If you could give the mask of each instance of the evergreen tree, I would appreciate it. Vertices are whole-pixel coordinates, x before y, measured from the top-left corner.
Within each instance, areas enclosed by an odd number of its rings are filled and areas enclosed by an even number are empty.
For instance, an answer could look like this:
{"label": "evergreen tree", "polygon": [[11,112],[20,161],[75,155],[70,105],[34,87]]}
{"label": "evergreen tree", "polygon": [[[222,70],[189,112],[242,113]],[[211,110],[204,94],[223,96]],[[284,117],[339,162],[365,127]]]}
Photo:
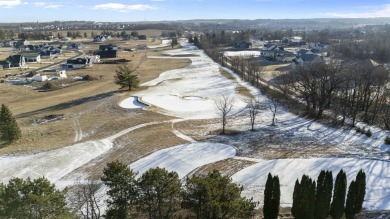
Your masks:
{"label": "evergreen tree", "polygon": [[195,46],[199,47],[200,46],[200,42],[198,37],[196,35],[193,40],[195,41],[193,42]]}
{"label": "evergreen tree", "polygon": [[280,187],[278,175],[273,177],[269,172],[268,176],[265,189],[264,192],[264,204],[263,208],[264,218],[267,219],[276,219],[278,218],[280,202]]}
{"label": "evergreen tree", "polygon": [[84,38],[87,38],[88,36],[87,32],[84,32],[83,36],[84,34]]}
{"label": "evergreen tree", "polygon": [[297,179],[295,186],[293,194],[293,203],[292,210],[291,210],[294,217],[294,218],[299,219],[314,219],[315,207],[315,187],[316,189],[315,181],[310,178],[306,175],[303,175],[301,180],[301,184]]}
{"label": "evergreen tree", "polygon": [[118,66],[118,68],[114,71],[116,71],[116,75],[114,76],[115,80],[115,83],[121,86],[121,88],[128,88],[128,90],[131,90],[138,87],[139,85],[139,80],[138,75],[132,74],[134,73],[136,69],[132,70],[126,65],[121,65],[123,66]]}
{"label": "evergreen tree", "polygon": [[179,206],[181,187],[181,183],[177,173],[175,172],[168,172],[167,170],[157,167],[157,168],[149,170],[142,175],[138,181],[139,191],[140,189],[139,202],[139,209],[147,214],[150,219],[157,219],[172,218],[173,214],[177,210]]}
{"label": "evergreen tree", "polygon": [[0,184],[0,218],[29,218],[33,219],[48,218],[65,218],[70,215],[69,210],[66,206],[66,202],[64,193],[56,189],[54,185],[44,178],[40,178],[33,180],[29,179],[25,180],[18,178],[13,178],[6,184]]}
{"label": "evergreen tree", "polygon": [[132,170],[127,167],[126,165],[119,161],[115,161],[107,164],[103,171],[104,176],[100,179],[104,182],[103,183],[110,189],[106,192],[109,197],[107,201],[108,205],[108,209],[106,214],[106,218],[113,218],[111,219],[121,218],[125,219],[130,217],[131,207],[135,205],[138,195],[138,189],[136,184],[135,175]]}
{"label": "evergreen tree", "polygon": [[21,131],[14,117],[13,117],[11,112],[6,105],[2,104],[0,111],[0,139],[7,142],[13,142],[21,138]]}
{"label": "evergreen tree", "polygon": [[194,40],[192,36],[191,35],[188,39],[189,44],[190,43],[194,43]]}
{"label": "evergreen tree", "polygon": [[297,179],[295,183],[293,194],[293,202],[291,212],[295,219],[296,218],[301,218],[302,212],[302,191],[301,193],[302,187],[298,179]]}
{"label": "evergreen tree", "polygon": [[183,206],[184,208],[189,210],[196,215],[196,218],[201,219],[233,218],[252,218],[255,205],[255,203],[251,200],[246,199],[240,196],[242,188],[238,187],[228,176],[222,176],[217,169],[205,176],[194,176],[187,179],[185,187]]}
{"label": "evergreen tree", "polygon": [[341,169],[336,178],[334,189],[333,198],[333,200],[331,204],[330,215],[331,215],[333,219],[339,219],[343,216],[344,210],[345,199],[347,182],[346,175],[344,171],[342,170]]}
{"label": "evergreen tree", "polygon": [[357,213],[358,214],[361,211],[364,199],[365,193],[365,173],[361,170],[360,170],[356,177],[356,180],[352,181],[350,184],[347,196],[345,211],[345,215],[347,219],[353,219]]}
{"label": "evergreen tree", "polygon": [[330,205],[331,201],[333,187],[333,183],[332,172],[330,171],[326,171],[322,170],[319,175],[317,181],[316,195],[315,208],[315,218],[318,219],[326,219],[329,214]]}

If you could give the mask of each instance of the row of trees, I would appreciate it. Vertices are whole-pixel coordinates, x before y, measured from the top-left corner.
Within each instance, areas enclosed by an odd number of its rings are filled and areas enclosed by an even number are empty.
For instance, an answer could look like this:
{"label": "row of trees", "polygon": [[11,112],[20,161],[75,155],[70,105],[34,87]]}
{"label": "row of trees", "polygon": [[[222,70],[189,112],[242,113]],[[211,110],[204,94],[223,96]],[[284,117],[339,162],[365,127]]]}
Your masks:
{"label": "row of trees", "polygon": [[353,61],[345,63],[342,65],[334,62],[329,64],[321,63],[317,63],[298,68],[285,75],[282,82],[297,96],[305,102],[308,112],[319,119],[323,114],[324,110],[329,109],[333,111],[334,118],[341,116],[341,123],[343,126],[347,118],[351,118],[353,126],[358,119],[370,124],[381,124],[385,129],[390,129],[389,123],[390,121],[390,89],[387,85],[390,81],[389,72],[382,66],[377,66],[366,59],[366,61]]}
{"label": "row of trees", "polygon": [[[301,181],[296,180],[293,195],[293,203],[291,211],[295,219],[326,219],[329,215],[334,219],[339,219],[343,217],[344,214],[347,219],[352,219],[362,210],[362,206],[364,201],[366,185],[366,178],[365,174],[361,169],[357,174],[356,179],[351,182],[349,188],[347,197],[346,199],[347,187],[347,179],[344,171],[341,169],[336,178],[335,184],[333,190],[333,183],[332,172],[328,171],[321,171],[320,175],[318,176],[317,183],[306,175],[303,175]],[[333,191],[333,200],[332,197],[332,189]]]}
{"label": "row of trees", "polygon": [[21,138],[21,131],[16,121],[8,107],[2,103],[0,111],[0,140],[8,143],[13,142]]}
{"label": "row of trees", "polygon": [[11,39],[13,39],[16,35],[14,31],[12,30],[6,30],[0,29],[0,40]]}
{"label": "row of trees", "polygon": [[231,178],[221,175],[216,169],[205,176],[194,176],[187,178],[183,187],[176,172],[169,172],[165,169],[157,168],[148,170],[137,179],[136,174],[123,163],[116,161],[108,164],[104,170],[104,175],[101,179],[108,188],[107,194],[109,195],[108,206],[106,218],[126,218],[146,216],[151,219],[173,218],[180,215],[185,215],[195,218],[209,219],[226,218],[249,218],[254,214],[255,203],[240,196],[242,188],[231,182]]}
{"label": "row of trees", "polygon": [[[371,124],[379,125],[386,129],[390,130],[390,89],[387,84],[390,82],[389,72],[381,65],[375,63],[368,59],[363,60],[351,60],[341,64],[339,62],[323,63],[315,63],[297,68],[289,72],[285,72],[275,79],[276,85],[285,96],[290,99],[290,95],[298,97],[305,103],[307,113],[316,118],[321,118],[325,110],[330,110],[335,121],[341,116],[340,124],[344,125],[347,119],[351,119],[352,126],[354,126],[358,120]],[[215,61],[219,63],[223,66],[227,65],[239,75],[244,80],[248,81],[254,86],[259,87],[261,84],[261,75],[263,71],[263,67],[258,65],[258,61],[248,57],[234,57],[228,58],[223,56],[223,52],[217,48],[207,47],[210,41],[206,35],[197,41],[197,37],[192,38],[193,43],[203,49]]]}

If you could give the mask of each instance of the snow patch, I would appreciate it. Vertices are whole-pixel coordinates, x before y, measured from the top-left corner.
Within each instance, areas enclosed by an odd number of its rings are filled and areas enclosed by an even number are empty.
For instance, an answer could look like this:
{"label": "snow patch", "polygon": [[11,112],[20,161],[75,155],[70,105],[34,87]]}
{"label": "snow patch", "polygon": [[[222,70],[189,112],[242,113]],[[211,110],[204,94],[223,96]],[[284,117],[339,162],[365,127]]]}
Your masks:
{"label": "snow patch", "polygon": [[259,162],[238,172],[232,176],[233,181],[244,187],[243,195],[249,198],[253,197],[254,201],[260,201],[260,206],[262,206],[263,200],[263,195],[268,173],[279,176],[281,188],[281,206],[291,206],[294,186],[296,179],[300,179],[304,173],[316,181],[321,170],[331,170],[333,173],[333,179],[335,180],[337,174],[342,168],[346,173],[349,187],[350,181],[354,180],[359,170],[362,169],[366,172],[366,180],[367,186],[366,191],[366,195],[363,207],[369,210],[390,210],[390,189],[389,185],[390,179],[390,162],[377,160],[350,158],[314,158],[310,159],[289,159],[267,160],[259,160]]}
{"label": "snow patch", "polygon": [[127,98],[119,103],[119,106],[126,109],[131,109],[144,108],[149,106],[139,101],[137,96],[134,96],[132,97]]}
{"label": "snow patch", "polygon": [[135,162],[129,165],[132,170],[139,173],[138,177],[140,176],[149,169],[158,167],[167,169],[169,171],[173,171],[178,172],[179,178],[183,178],[193,170],[198,167],[211,163],[226,159],[231,158],[235,156],[236,152],[235,148],[228,145],[216,143],[189,143],[161,150],[158,151]]}

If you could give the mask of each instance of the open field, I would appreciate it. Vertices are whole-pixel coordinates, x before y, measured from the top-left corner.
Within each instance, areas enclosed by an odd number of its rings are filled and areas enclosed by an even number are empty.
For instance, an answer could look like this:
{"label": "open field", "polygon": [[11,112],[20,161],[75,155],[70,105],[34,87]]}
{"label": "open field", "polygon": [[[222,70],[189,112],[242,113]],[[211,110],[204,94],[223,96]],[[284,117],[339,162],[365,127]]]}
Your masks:
{"label": "open field", "polygon": [[[37,152],[39,151],[62,147],[74,142],[75,134],[78,127],[76,120],[82,121],[82,125],[81,129],[85,131],[84,138],[89,139],[103,136],[122,128],[121,121],[125,122],[127,120],[123,116],[123,111],[116,106],[117,101],[124,98],[128,93],[117,90],[118,86],[114,84],[113,76],[115,75],[116,64],[95,64],[88,68],[79,70],[67,71],[67,76],[82,76],[89,75],[95,78],[102,76],[100,80],[89,81],[65,88],[48,92],[39,92],[29,87],[6,84],[0,84],[0,97],[2,104],[6,104],[17,118],[22,130],[23,137],[19,142],[0,149],[0,154]],[[137,73],[139,74],[141,83],[157,78],[160,73],[172,69],[182,68],[190,64],[189,59],[171,60],[147,59],[148,53],[159,54],[159,51],[155,52],[147,50],[119,54],[119,58],[123,58],[131,60],[130,65],[138,68]],[[34,126],[32,124],[34,120],[53,114],[57,114],[64,115],[64,119],[57,121]],[[73,56],[74,52],[64,54],[67,56]],[[153,120],[153,116],[144,116]]]}

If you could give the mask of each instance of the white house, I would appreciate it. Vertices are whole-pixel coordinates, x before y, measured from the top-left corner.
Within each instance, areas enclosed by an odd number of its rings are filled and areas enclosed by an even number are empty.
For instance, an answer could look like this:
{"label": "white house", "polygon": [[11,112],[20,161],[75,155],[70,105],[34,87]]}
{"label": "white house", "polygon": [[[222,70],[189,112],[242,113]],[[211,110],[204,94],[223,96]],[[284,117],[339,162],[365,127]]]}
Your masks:
{"label": "white house", "polygon": [[27,63],[37,63],[41,62],[41,58],[40,54],[36,53],[26,53],[22,54],[22,55]]}

